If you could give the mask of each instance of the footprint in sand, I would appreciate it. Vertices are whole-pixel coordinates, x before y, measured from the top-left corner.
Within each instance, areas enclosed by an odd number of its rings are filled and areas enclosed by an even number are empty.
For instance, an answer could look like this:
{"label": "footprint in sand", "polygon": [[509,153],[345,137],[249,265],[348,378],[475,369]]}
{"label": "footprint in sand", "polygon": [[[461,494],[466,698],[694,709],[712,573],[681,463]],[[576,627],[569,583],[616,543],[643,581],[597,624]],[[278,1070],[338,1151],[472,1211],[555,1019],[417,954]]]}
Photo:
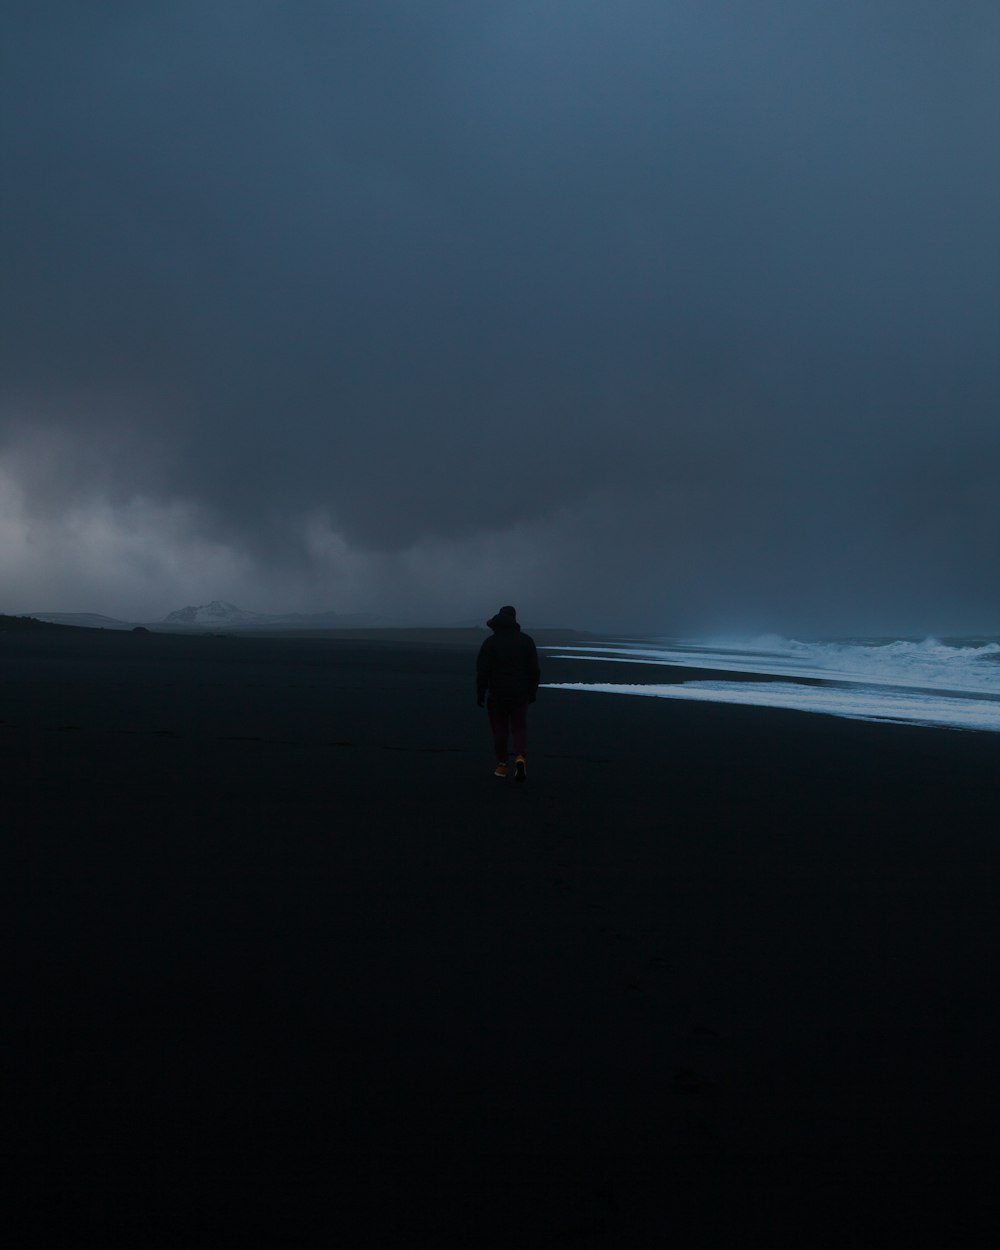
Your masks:
{"label": "footprint in sand", "polygon": [[691,1069],[681,1067],[674,1069],[673,1082],[673,1092],[679,1096],[700,1095],[712,1092],[717,1088],[717,1084],[703,1075]]}
{"label": "footprint in sand", "polygon": [[691,1035],[694,1040],[701,1043],[709,1043],[716,1042],[721,1040],[721,1036],[718,1032],[711,1028],[701,1024],[696,1024],[691,1031]]}

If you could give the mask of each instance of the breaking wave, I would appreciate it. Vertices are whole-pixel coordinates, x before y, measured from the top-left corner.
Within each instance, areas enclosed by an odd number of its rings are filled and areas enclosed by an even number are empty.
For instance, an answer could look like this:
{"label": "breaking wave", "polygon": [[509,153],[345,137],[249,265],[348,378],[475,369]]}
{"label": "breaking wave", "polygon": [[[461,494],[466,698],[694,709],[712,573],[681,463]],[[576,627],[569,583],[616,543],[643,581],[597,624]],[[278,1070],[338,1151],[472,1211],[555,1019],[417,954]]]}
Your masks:
{"label": "breaking wave", "polygon": [[747,640],[696,641],[659,639],[628,641],[558,649],[563,657],[613,665],[622,663],[740,673],[742,680],[623,684],[609,683],[563,683],[562,687],[670,698],[783,707],[861,719],[1000,731],[1000,641],[991,638],[901,640],[859,639],[804,642],[769,634]]}

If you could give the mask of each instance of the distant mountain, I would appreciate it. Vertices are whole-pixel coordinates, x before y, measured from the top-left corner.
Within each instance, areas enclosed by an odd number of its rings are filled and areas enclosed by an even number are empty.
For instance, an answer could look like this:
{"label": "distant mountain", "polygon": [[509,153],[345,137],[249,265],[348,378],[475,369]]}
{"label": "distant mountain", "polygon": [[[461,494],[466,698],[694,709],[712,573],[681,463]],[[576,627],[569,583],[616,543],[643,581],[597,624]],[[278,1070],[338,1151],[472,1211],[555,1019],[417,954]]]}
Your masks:
{"label": "distant mountain", "polygon": [[205,605],[190,606],[170,612],[160,623],[164,627],[176,629],[247,630],[259,629],[273,630],[319,630],[373,628],[396,624],[392,621],[370,614],[341,614],[330,612],[313,613],[267,614],[244,610],[229,602],[217,600]]}
{"label": "distant mountain", "polygon": [[227,602],[215,600],[206,605],[190,606],[170,612],[161,623],[168,626],[227,628],[237,627],[244,628],[268,622],[268,618],[261,614],[247,611]]}
{"label": "distant mountain", "polygon": [[48,623],[88,628],[93,628],[115,630],[131,630],[135,627],[135,623],[95,613],[57,613],[32,613],[26,614],[37,620]]}
{"label": "distant mountain", "polygon": [[50,631],[54,630],[58,632],[59,627],[54,625],[50,622],[43,622],[36,617],[30,616],[20,616],[0,614],[0,632]]}

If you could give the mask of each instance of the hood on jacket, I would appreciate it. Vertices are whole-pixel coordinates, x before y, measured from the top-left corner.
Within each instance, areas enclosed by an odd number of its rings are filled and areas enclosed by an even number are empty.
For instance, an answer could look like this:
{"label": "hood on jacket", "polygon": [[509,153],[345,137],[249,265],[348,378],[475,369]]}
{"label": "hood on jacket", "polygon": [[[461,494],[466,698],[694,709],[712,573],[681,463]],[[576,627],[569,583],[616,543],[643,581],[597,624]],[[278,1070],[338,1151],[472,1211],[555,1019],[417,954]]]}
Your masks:
{"label": "hood on jacket", "polygon": [[516,618],[516,612],[514,607],[508,605],[502,607],[495,616],[489,619],[486,623],[489,628],[495,631],[502,630],[521,630]]}

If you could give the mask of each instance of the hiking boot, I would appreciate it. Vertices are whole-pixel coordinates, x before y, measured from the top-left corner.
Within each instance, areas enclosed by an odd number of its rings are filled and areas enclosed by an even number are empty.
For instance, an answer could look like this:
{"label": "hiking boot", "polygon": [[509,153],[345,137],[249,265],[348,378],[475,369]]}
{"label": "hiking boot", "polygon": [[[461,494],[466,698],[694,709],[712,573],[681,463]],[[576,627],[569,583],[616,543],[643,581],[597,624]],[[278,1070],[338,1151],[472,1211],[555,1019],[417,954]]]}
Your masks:
{"label": "hiking boot", "polygon": [[493,774],[497,777],[504,778],[508,777],[508,767],[506,763],[498,763]]}
{"label": "hiking boot", "polygon": [[515,764],[514,781],[522,782],[526,780],[526,758],[522,755],[518,755]]}

